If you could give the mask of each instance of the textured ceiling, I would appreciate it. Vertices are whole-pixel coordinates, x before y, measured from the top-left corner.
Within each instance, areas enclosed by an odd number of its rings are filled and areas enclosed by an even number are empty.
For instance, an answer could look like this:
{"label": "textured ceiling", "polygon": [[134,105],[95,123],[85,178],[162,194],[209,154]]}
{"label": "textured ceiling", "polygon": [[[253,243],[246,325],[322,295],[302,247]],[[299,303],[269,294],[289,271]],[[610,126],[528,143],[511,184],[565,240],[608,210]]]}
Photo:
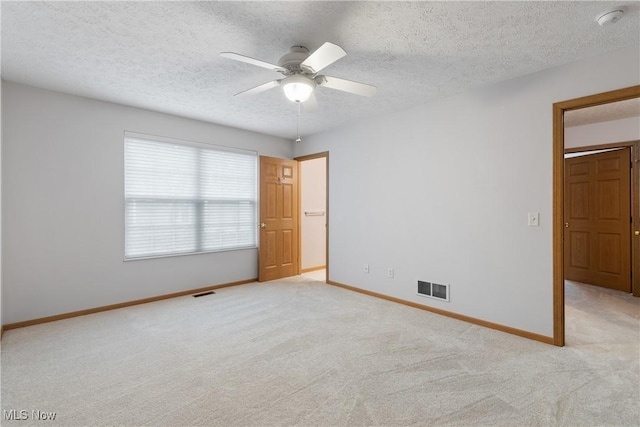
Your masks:
{"label": "textured ceiling", "polygon": [[232,51],[274,63],[293,45],[304,45],[312,51],[328,40],[343,47],[349,55],[325,69],[322,73],[376,85],[379,93],[369,99],[321,87],[316,92],[320,110],[302,116],[301,135],[313,134],[357,120],[407,108],[476,87],[549,68],[640,42],[640,3],[629,1],[627,13],[617,24],[600,28],[593,19],[600,13],[620,3],[599,2],[190,2],[2,2],[2,79],[145,108],[289,138],[295,137],[296,105],[285,100],[279,88],[250,98],[233,98],[233,94],[281,76],[275,72],[219,57],[221,51]]}
{"label": "textured ceiling", "polygon": [[591,107],[568,111],[564,112],[564,127],[571,127],[596,123],[628,118],[635,117],[640,117],[640,98],[635,98],[627,100],[599,105]]}

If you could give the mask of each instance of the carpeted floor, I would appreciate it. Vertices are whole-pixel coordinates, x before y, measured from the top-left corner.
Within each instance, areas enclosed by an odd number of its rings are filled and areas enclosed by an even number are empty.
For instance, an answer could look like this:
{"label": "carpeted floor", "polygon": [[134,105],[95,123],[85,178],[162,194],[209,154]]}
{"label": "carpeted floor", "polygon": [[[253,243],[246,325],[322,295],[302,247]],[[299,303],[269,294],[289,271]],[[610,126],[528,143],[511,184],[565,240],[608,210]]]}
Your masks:
{"label": "carpeted floor", "polygon": [[[337,288],[302,276],[284,280],[222,289],[202,298],[184,297],[9,331],[2,337],[2,425],[53,425],[66,426],[147,425],[151,426],[314,425],[326,426],[379,425],[591,426],[598,425],[640,425],[640,299],[584,285],[567,282],[567,347],[559,348]],[[56,412],[54,421],[36,421],[32,411]],[[9,422],[12,409],[19,418],[23,409],[29,419]]]}

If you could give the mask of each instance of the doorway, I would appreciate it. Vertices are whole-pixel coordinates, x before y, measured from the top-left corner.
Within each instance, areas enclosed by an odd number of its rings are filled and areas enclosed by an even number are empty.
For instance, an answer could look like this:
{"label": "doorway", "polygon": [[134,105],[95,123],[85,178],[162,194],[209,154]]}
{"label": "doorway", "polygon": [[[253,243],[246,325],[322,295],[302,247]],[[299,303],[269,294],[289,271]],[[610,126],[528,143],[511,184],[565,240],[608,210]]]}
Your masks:
{"label": "doorway", "polygon": [[299,168],[300,214],[299,218],[300,230],[300,244],[298,245],[300,253],[300,274],[316,272],[317,277],[326,282],[328,278],[328,189],[329,183],[328,176],[329,160],[328,151],[296,158]]}
{"label": "doorway", "polygon": [[[622,89],[556,103],[553,106],[553,233],[553,309],[554,313],[553,338],[554,345],[564,346],[565,342],[564,284],[565,274],[564,238],[565,230],[565,191],[564,187],[565,179],[565,112],[637,98],[640,98],[640,85],[628,88]],[[640,176],[638,172],[640,159],[638,150],[634,150],[632,161],[634,165],[633,170],[634,195],[632,223],[632,260],[631,264],[634,296],[640,296],[640,232],[636,234],[640,227],[640,212],[638,207]]]}

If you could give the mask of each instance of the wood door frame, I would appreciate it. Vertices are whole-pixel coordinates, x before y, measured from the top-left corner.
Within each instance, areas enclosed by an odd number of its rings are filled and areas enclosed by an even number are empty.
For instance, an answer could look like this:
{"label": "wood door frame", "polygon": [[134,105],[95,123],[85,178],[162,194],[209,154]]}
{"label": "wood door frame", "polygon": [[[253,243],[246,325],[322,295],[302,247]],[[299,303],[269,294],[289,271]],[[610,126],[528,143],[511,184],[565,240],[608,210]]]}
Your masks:
{"label": "wood door frame", "polygon": [[[301,183],[303,178],[300,172],[300,162],[321,158],[326,158],[326,170],[325,174],[326,184],[326,189],[325,193],[326,199],[326,217],[325,221],[326,225],[325,240],[325,281],[328,281],[329,277],[329,211],[329,151],[295,157],[294,160],[298,161],[298,177],[299,181],[298,190],[298,198],[301,202],[301,196],[302,187]],[[302,221],[298,220],[298,240],[298,257],[299,261],[298,275],[301,274],[302,256],[302,229]],[[301,203],[298,203],[298,217],[300,218],[302,211]]]}
{"label": "wood door frame", "polygon": [[[565,336],[564,253],[564,244],[563,240],[564,228],[564,112],[593,106],[626,100],[640,97],[640,85],[630,87],[559,102],[553,104],[553,238],[553,343],[557,346],[565,346]],[[634,175],[638,174],[638,155],[636,151],[634,158],[636,164]],[[639,227],[640,218],[634,217],[634,226]],[[638,246],[637,239],[633,239],[632,248]],[[638,262],[634,261],[632,269],[637,268]],[[637,288],[634,285],[634,296]]]}

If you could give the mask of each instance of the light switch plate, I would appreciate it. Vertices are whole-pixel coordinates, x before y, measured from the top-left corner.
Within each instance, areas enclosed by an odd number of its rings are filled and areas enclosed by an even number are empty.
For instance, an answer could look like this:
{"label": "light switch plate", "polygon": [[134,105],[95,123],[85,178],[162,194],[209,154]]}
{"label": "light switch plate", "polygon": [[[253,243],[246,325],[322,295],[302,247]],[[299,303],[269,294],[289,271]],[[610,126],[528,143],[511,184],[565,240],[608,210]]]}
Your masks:
{"label": "light switch plate", "polygon": [[537,212],[529,212],[528,215],[528,226],[539,226],[539,213]]}

